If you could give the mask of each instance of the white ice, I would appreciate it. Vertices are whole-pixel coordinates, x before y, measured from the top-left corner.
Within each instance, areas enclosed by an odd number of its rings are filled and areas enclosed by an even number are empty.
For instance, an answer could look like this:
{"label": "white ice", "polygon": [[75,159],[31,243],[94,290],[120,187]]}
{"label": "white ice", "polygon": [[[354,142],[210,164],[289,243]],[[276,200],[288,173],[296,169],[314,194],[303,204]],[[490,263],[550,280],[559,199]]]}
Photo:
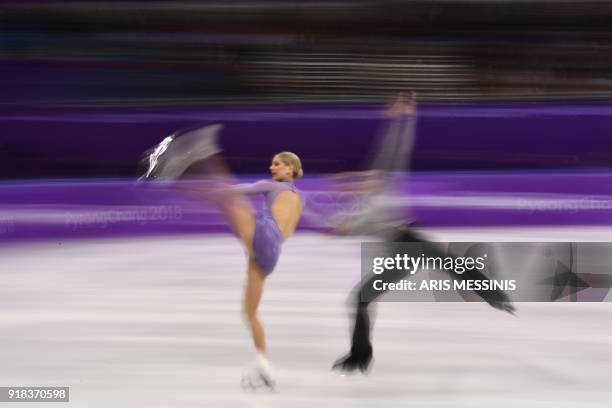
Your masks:
{"label": "white ice", "polygon": [[[277,373],[278,393],[244,393],[239,386],[242,370],[253,360],[252,344],[239,314],[244,277],[245,259],[239,243],[229,235],[216,235],[56,241],[9,245],[0,248],[0,386],[70,386],[70,407],[387,407],[535,407],[609,407],[612,397],[612,305],[608,303],[519,303],[518,318],[494,310],[483,303],[378,303],[374,335],[375,361],[370,374],[343,377],[329,371],[332,362],[349,347],[346,295],[360,277],[359,239],[340,239],[314,234],[299,234],[287,242],[280,263],[266,285],[261,312],[267,335],[271,360]],[[611,241],[612,230],[601,228],[508,229],[429,230],[430,236],[447,241]],[[2,403],[2,407],[50,406],[44,403]]]}

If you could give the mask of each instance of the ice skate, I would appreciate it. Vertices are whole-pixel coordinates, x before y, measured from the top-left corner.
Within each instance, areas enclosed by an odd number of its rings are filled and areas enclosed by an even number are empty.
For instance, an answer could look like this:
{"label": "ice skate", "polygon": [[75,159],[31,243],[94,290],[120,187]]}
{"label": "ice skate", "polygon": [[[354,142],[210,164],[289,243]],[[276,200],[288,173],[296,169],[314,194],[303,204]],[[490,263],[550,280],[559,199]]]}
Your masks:
{"label": "ice skate", "polygon": [[217,142],[217,136],[223,125],[216,124],[197,128],[180,134],[174,134],[167,137],[159,144],[152,149],[146,152],[145,163],[148,167],[147,170],[140,180],[170,179],[177,179],[193,164],[201,160],[203,160],[221,152]]}
{"label": "ice skate", "polygon": [[257,364],[243,373],[241,381],[241,386],[244,391],[249,391],[253,392],[262,389],[276,392],[276,382],[268,365],[266,364]]}
{"label": "ice skate", "polygon": [[336,361],[332,367],[332,369],[344,373],[353,373],[358,370],[363,373],[367,372],[373,357],[371,344],[367,344],[359,348],[352,347],[350,352]]}

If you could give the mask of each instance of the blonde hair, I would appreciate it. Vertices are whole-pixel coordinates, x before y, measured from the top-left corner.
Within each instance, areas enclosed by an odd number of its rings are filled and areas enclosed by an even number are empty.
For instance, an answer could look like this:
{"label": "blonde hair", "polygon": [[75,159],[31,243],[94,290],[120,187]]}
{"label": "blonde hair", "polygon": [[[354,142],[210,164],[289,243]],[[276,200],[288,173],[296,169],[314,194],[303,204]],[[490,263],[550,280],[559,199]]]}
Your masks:
{"label": "blonde hair", "polygon": [[284,151],[286,152],[281,152],[275,155],[277,157],[285,164],[293,167],[293,178],[299,178],[303,177],[303,171],[301,161],[299,157],[295,153]]}

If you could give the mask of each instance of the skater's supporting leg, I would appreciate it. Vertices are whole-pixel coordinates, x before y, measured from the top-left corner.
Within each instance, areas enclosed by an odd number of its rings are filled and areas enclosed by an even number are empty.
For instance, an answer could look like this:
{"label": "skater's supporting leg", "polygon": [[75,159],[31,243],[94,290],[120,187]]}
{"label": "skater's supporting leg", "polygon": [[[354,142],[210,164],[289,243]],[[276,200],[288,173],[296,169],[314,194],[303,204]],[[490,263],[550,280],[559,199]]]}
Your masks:
{"label": "skater's supporting leg", "polygon": [[249,259],[247,281],[244,295],[243,310],[244,316],[247,324],[251,330],[255,347],[259,353],[266,354],[266,347],[264,329],[259,319],[258,312],[258,307],[262,296],[265,279],[265,275],[257,263],[253,259]]}

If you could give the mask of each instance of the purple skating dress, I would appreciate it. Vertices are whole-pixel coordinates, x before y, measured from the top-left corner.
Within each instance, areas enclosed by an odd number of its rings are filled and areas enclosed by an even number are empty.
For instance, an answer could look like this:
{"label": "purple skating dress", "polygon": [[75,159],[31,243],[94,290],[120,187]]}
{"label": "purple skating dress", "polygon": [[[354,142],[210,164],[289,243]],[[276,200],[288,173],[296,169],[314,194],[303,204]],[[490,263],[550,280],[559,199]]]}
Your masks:
{"label": "purple skating dress", "polygon": [[283,241],[283,236],[271,212],[273,203],[280,193],[287,191],[292,191],[297,193],[296,189],[292,181],[285,181],[263,180],[252,184],[241,184],[236,186],[241,193],[249,195],[263,194],[265,199],[262,210],[258,212],[255,221],[255,228],[253,242],[254,258],[267,276],[274,270],[279,258]]}

